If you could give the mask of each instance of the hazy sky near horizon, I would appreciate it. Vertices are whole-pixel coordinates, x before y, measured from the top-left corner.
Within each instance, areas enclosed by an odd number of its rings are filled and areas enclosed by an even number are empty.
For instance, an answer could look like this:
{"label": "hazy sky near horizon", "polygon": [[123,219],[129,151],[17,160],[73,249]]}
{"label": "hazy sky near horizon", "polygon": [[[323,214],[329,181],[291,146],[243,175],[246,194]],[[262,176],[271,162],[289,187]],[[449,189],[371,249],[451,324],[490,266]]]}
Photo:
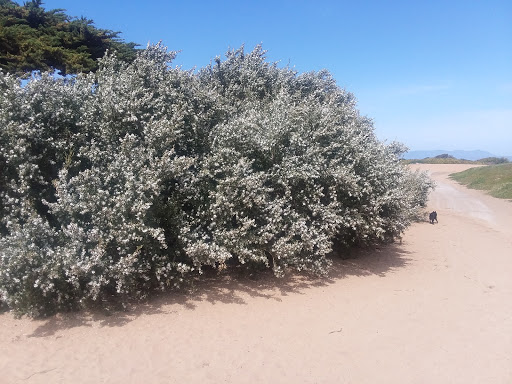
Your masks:
{"label": "hazy sky near horizon", "polygon": [[247,52],[261,42],[269,61],[279,61],[283,67],[288,65],[301,73],[326,69],[332,73],[339,86],[356,95],[360,113],[373,119],[377,136],[382,140],[404,142],[411,150],[432,149],[482,149],[497,155],[512,155],[512,0],[439,1],[384,1],[380,0],[342,1],[263,0],[255,1],[187,1],[63,0],[43,0],[45,9],[64,8],[68,15],[93,19],[96,27],[120,31],[122,39],[144,45],[160,41],[171,50],[181,51],[173,63],[185,69],[202,68],[217,56],[222,56],[230,48],[238,48],[244,44]]}

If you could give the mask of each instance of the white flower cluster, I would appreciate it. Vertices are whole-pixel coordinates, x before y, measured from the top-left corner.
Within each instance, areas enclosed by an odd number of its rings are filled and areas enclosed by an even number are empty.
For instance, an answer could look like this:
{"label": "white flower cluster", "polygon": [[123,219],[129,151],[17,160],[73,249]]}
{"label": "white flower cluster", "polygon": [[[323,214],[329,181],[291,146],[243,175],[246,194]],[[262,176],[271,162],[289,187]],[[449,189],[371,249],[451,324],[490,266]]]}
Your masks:
{"label": "white flower cluster", "polygon": [[176,54],[158,45],[146,48],[132,64],[124,64],[112,56],[105,56],[97,73],[62,80],[45,73],[23,86],[11,75],[0,74],[0,289],[1,299],[20,314],[39,315],[72,308],[110,296],[143,296],[152,289],[176,286],[191,273],[208,267],[223,268],[230,264],[267,265],[279,276],[289,268],[326,273],[333,249],[392,240],[407,228],[419,207],[424,205],[433,183],[423,174],[410,173],[397,159],[405,149],[398,144],[385,145],[376,139],[371,121],[359,115],[352,95],[339,88],[328,72],[300,74],[265,61],[265,53],[259,46],[247,55],[242,48],[228,52],[225,62],[218,59],[196,74],[168,66]]}

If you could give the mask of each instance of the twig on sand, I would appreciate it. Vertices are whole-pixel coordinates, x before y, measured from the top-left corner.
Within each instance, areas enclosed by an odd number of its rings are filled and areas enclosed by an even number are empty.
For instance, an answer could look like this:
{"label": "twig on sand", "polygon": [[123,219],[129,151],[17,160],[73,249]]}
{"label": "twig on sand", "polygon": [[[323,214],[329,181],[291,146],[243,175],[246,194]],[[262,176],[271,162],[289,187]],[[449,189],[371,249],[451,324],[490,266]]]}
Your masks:
{"label": "twig on sand", "polygon": [[58,368],[53,368],[51,369],[39,371],[33,373],[27,377],[22,380],[27,380],[31,378],[33,376],[39,374],[44,374],[52,371]]}

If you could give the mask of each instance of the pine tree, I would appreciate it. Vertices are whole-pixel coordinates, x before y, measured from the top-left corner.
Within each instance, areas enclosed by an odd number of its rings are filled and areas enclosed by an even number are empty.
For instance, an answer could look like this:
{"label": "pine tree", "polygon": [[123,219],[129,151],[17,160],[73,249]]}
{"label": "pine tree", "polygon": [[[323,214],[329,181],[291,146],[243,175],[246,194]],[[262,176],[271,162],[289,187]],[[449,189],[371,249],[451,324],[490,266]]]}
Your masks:
{"label": "pine tree", "polygon": [[124,42],[119,36],[120,32],[96,28],[93,21],[84,17],[74,18],[66,14],[64,9],[56,9],[47,11],[43,8],[41,0],[32,0],[27,2],[22,6],[10,0],[0,0],[0,69],[9,73],[22,74],[35,70],[43,71],[48,70],[56,70],[62,75],[73,73],[97,71],[98,66],[97,59],[101,58],[107,50],[116,52],[120,59],[127,62],[132,62],[135,57],[137,44]]}

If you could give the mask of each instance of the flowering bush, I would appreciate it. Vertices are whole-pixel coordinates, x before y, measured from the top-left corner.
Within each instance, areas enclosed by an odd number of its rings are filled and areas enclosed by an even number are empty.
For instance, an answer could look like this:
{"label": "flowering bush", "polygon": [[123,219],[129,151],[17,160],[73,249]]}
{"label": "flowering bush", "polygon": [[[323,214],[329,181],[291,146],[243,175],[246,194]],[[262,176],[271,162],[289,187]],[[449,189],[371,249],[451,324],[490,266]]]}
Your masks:
{"label": "flowering bush", "polygon": [[204,267],[223,268],[230,264],[265,265],[281,276],[288,268],[326,274],[333,247],[386,242],[400,235],[425,203],[432,183],[424,174],[412,173],[397,160],[405,148],[398,144],[385,145],[376,139],[371,121],[358,113],[354,97],[338,87],[328,72],[300,74],[265,61],[265,53],[259,46],[247,55],[242,48],[228,52],[225,62],[218,59],[196,74],[168,66],[176,54],[158,45],[149,47],[130,65],[106,55],[95,74],[79,75],[71,79],[56,79],[46,72],[23,86],[11,75],[0,74],[0,214],[0,292],[4,301],[19,314],[44,315],[113,296],[142,297],[151,290],[177,286],[192,273],[200,273]]}

